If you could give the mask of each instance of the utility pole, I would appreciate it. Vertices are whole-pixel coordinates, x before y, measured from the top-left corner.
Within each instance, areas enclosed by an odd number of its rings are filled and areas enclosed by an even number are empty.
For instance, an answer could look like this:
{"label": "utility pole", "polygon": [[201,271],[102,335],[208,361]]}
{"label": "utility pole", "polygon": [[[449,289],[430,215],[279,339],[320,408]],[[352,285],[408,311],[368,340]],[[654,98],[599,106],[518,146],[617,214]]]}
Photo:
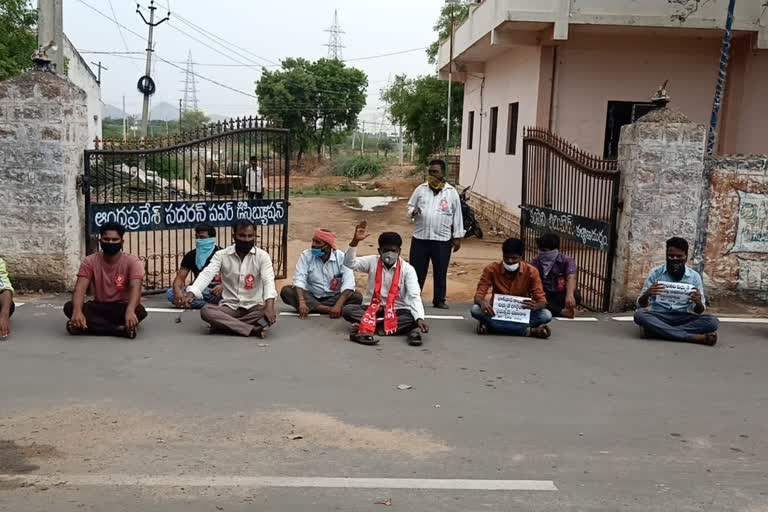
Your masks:
{"label": "utility pole", "polygon": [[403,142],[402,124],[398,125],[399,147],[399,164],[401,167],[404,165]]}
{"label": "utility pole", "polygon": [[155,10],[158,8],[154,6],[154,0],[150,0],[150,4],[148,8],[150,12],[150,17],[148,22],[140,8],[140,4],[137,4],[136,12],[140,15],[145,24],[148,25],[148,36],[145,76],[139,80],[139,90],[144,94],[142,115],[141,136],[146,139],[147,132],[149,109],[149,97],[155,92],[155,85],[151,78],[153,45],[153,29],[157,26],[170,19],[170,11],[165,18],[156,23],[154,22]]}
{"label": "utility pole", "polygon": [[362,121],[362,134],[361,151],[361,155],[364,154],[365,146],[365,121]]}
{"label": "utility pole", "polygon": [[445,159],[446,163],[446,174],[449,175],[450,169],[450,146],[451,124],[452,85],[453,54],[454,50],[454,0],[446,0],[450,6],[450,45],[449,60],[448,83],[448,104],[447,108],[446,153]]}
{"label": "utility pole", "polygon": [[101,73],[102,69],[107,70],[109,69],[102,65],[101,61],[97,62],[99,63],[92,62],[90,63],[98,67],[97,77],[97,84],[101,85]]}
{"label": "utility pole", "polygon": [[61,75],[64,75],[63,36],[63,27],[62,0],[38,0],[38,25],[37,29],[38,43],[38,50],[37,57],[41,58],[50,62],[51,71]]}
{"label": "utility pole", "polygon": [[353,131],[352,150],[354,151],[356,144],[356,138],[357,130],[353,130]]}
{"label": "utility pole", "polygon": [[179,121],[178,132],[181,133],[182,129],[183,108],[183,100],[179,98]]}
{"label": "utility pole", "polygon": [[122,108],[123,134],[122,138],[124,142],[125,141],[127,137],[127,120],[125,104],[125,95],[123,95],[122,100]]}

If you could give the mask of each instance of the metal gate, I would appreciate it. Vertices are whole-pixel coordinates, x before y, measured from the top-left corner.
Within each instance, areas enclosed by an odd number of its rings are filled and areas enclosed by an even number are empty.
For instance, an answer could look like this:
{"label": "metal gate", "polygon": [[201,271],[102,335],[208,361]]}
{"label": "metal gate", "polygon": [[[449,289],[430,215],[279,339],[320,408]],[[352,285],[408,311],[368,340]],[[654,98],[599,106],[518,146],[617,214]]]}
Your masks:
{"label": "metal gate", "polygon": [[[290,142],[288,130],[271,126],[260,118],[239,119],[212,124],[184,134],[144,139],[96,141],[96,150],[85,150],[82,184],[85,208],[87,250],[89,254],[98,250],[98,228],[106,222],[118,222],[127,228],[124,250],[138,256],[145,265],[145,289],[154,290],[170,287],[182,257],[195,246],[193,227],[204,222],[217,228],[217,244],[224,248],[233,242],[232,225],[237,218],[250,218],[257,226],[257,244],[271,255],[277,279],[286,277]],[[254,156],[261,171],[262,197],[249,193],[249,161]]]}
{"label": "metal gate", "polygon": [[584,152],[548,131],[535,128],[528,128],[524,130],[523,174],[521,234],[526,248],[526,257],[529,261],[537,254],[536,239],[544,233],[553,232],[561,237],[561,252],[574,258],[579,267],[578,288],[582,295],[582,303],[586,308],[597,311],[608,311],[615,248],[620,176],[616,160],[604,160]]}

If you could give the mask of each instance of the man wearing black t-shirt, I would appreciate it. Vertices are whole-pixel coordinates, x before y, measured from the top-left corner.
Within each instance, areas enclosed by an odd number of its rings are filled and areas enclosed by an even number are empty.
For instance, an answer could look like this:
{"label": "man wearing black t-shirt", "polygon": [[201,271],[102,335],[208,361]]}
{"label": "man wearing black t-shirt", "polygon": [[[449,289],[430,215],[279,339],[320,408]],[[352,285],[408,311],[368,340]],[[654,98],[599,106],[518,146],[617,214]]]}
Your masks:
{"label": "man wearing black t-shirt", "polygon": [[[211,225],[201,224],[195,227],[195,234],[196,248],[186,254],[182,261],[173,283],[173,287],[167,290],[167,299],[178,307],[183,307],[185,285],[190,272],[192,272],[194,280],[211,261],[214,254],[221,248],[216,245],[216,231]],[[200,309],[207,304],[217,304],[221,301],[223,287],[217,277],[203,293],[203,299],[196,300],[187,308]]]}

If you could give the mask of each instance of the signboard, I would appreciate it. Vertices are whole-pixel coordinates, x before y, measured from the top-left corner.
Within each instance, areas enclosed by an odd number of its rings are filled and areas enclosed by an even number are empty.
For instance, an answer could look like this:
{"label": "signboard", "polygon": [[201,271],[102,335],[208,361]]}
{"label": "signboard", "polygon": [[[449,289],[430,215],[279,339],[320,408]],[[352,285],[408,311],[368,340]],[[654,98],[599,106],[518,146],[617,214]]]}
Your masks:
{"label": "signboard", "polygon": [[768,194],[756,194],[737,190],[740,202],[738,214],[735,244],[728,253],[745,252],[768,253]]}
{"label": "signboard", "polygon": [[513,322],[528,324],[530,323],[530,316],[531,310],[527,309],[523,307],[523,302],[530,298],[507,295],[495,294],[494,299],[493,308],[495,313],[494,320]]}
{"label": "signboard", "polygon": [[90,234],[98,234],[100,227],[108,222],[117,222],[124,226],[126,230],[136,232],[175,229],[191,229],[198,224],[205,223],[215,227],[230,226],[238,219],[243,218],[248,219],[258,225],[266,225],[287,224],[287,203],[283,200],[217,200],[213,201],[122,203],[92,203],[88,209],[89,215],[88,224]]}
{"label": "signboard", "polygon": [[585,246],[605,252],[609,252],[611,237],[611,228],[609,223],[597,221],[592,219],[541,207],[525,206],[523,218],[526,226],[542,231],[555,232],[578,241]]}
{"label": "signboard", "polygon": [[690,284],[675,282],[667,282],[661,281],[658,283],[664,286],[664,291],[656,297],[656,302],[659,304],[663,304],[669,306],[686,306],[690,301],[690,294],[694,287]]}

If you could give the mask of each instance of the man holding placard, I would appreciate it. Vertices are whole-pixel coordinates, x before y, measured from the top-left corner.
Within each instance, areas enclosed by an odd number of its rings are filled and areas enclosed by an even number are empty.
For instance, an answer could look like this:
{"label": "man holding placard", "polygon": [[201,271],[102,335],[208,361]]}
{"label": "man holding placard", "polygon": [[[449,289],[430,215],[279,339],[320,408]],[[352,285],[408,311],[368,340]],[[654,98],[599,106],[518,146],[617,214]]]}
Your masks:
{"label": "man holding placard", "polygon": [[686,265],[688,257],[688,242],[681,238],[675,237],[667,240],[667,263],[651,270],[637,302],[638,308],[649,308],[649,311],[637,311],[633,319],[640,327],[644,336],[648,337],[701,344],[711,346],[716,345],[719,322],[714,316],[702,314],[707,309],[703,289],[703,284],[700,274]]}
{"label": "man holding placard", "polygon": [[[546,308],[547,302],[539,272],[536,268],[522,260],[524,246],[522,240],[511,237],[502,244],[503,261],[487,265],[478,284],[471,315],[480,322],[476,331],[479,335],[490,333],[547,338],[552,334],[547,324],[552,321],[552,315]],[[491,301],[486,298],[490,291]]]}

